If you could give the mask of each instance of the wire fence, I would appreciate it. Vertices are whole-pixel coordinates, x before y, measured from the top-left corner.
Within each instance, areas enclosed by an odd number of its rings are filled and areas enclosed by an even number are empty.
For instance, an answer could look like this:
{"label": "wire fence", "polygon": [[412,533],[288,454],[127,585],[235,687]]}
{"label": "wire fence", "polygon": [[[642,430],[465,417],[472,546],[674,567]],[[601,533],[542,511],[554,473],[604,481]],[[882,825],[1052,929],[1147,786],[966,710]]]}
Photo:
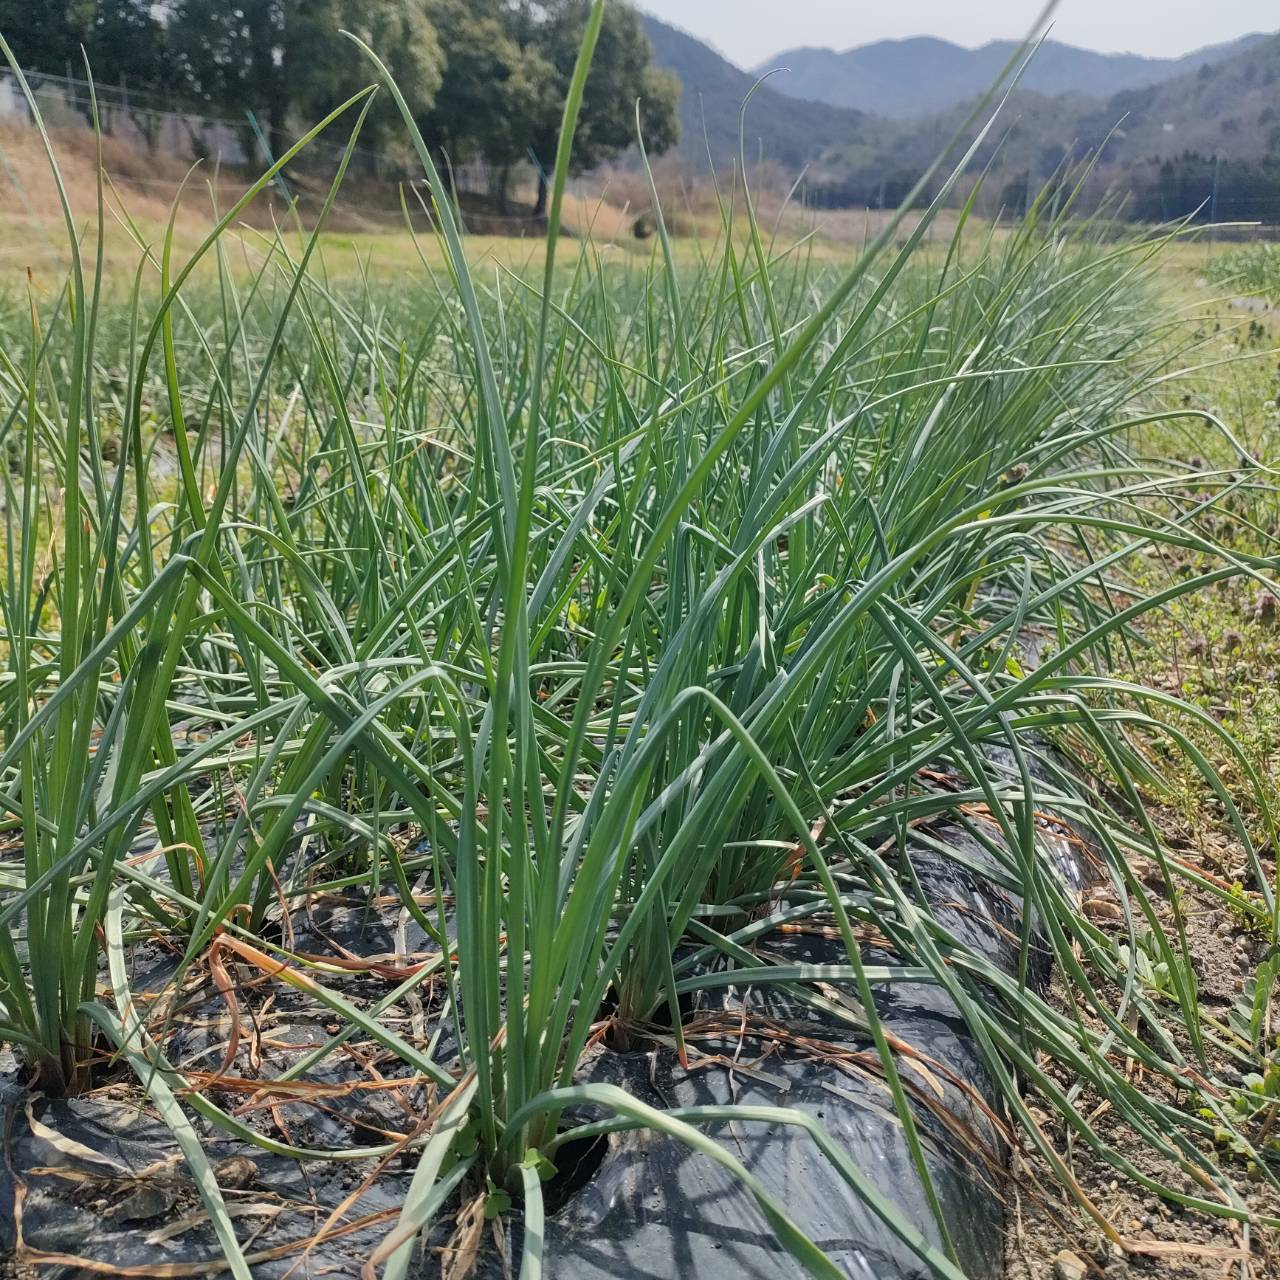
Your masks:
{"label": "wire fence", "polygon": [[[186,160],[209,159],[230,166],[243,166],[255,158],[249,120],[238,121],[176,109],[157,94],[132,91],[125,85],[93,85],[75,77],[28,72],[28,80],[45,123],[53,129],[92,125],[94,96],[103,133],[144,148]],[[32,111],[15,76],[7,71],[0,73],[0,121],[13,124],[34,124]]]}
{"label": "wire fence", "polygon": [[[68,75],[28,72],[26,76],[42,120],[52,130],[92,127],[95,117],[103,135],[149,154],[184,163],[201,162],[213,170],[259,172],[274,161],[266,135],[248,110],[241,119],[197,111],[159,92],[133,90],[126,84],[104,84]],[[517,192],[524,197],[538,177],[534,161],[516,167],[516,173],[498,173],[479,156],[449,167],[449,178],[463,203],[469,230],[481,234],[541,234],[546,220],[517,198],[507,202],[494,199],[497,192]],[[410,215],[425,216],[410,164],[398,165],[396,157],[356,144],[352,162],[357,181],[348,183],[342,206],[347,213],[361,215],[376,225],[401,222],[400,181],[404,178]],[[278,182],[275,191],[304,210],[322,199],[324,187],[339,167],[347,142],[335,132],[334,138],[314,138]],[[0,70],[0,125],[35,126],[35,115],[14,73]],[[133,174],[130,184],[174,190],[174,178],[145,179]]]}

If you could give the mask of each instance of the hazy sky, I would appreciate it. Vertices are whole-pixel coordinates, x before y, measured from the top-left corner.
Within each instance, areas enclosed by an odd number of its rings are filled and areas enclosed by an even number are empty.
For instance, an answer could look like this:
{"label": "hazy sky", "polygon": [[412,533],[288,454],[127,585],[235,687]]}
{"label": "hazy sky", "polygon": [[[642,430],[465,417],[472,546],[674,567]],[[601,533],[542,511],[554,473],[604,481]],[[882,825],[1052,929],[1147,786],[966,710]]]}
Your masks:
{"label": "hazy sky", "polygon": [[[751,66],[786,48],[812,44],[840,49],[880,39],[931,34],[973,47],[993,38],[1021,37],[1043,7],[1037,0],[835,0],[638,0],[640,7],[704,39],[742,66]],[[1062,0],[1054,17],[1054,37],[1066,42],[1106,51],[1131,51],[1151,55],[1174,55],[1254,31],[1269,31],[1280,27],[1280,7],[1275,0]]]}

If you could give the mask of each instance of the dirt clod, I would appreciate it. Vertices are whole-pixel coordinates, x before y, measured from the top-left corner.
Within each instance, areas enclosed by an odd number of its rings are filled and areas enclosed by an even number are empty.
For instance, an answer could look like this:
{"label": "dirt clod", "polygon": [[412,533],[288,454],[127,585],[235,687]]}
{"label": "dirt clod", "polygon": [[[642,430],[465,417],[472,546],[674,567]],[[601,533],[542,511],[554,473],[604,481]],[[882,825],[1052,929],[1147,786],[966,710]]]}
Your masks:
{"label": "dirt clod", "polygon": [[139,1186],[123,1199],[106,1211],[105,1217],[114,1222],[121,1223],[149,1221],[167,1214],[177,1202],[177,1190],[171,1186],[147,1183]]}
{"label": "dirt clod", "polygon": [[244,1189],[253,1185],[257,1180],[258,1172],[256,1163],[250,1157],[236,1156],[221,1160],[214,1168],[214,1173],[219,1186],[225,1189]]}
{"label": "dirt clod", "polygon": [[1085,1280],[1087,1273],[1087,1265],[1077,1254],[1065,1250],[1058,1253],[1054,1259],[1053,1280]]}

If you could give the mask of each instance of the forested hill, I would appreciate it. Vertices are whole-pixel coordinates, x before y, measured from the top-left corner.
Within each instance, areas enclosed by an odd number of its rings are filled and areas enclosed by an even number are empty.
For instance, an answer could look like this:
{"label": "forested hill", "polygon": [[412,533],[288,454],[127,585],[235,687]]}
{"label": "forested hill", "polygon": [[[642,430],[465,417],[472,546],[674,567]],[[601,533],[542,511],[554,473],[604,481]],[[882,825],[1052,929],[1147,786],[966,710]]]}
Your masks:
{"label": "forested hill", "polygon": [[1131,159],[1191,150],[1235,160],[1259,160],[1268,155],[1280,158],[1280,33],[1263,38],[1229,59],[1211,63],[1159,85],[1117,94],[1086,115],[1081,126],[1094,137],[1118,124],[1116,156]]}
{"label": "forested hill", "polygon": [[[1100,153],[1099,176],[1116,190],[1130,195],[1134,215],[1159,220],[1195,214],[1229,220],[1280,221],[1280,34],[1257,40],[1235,55],[1157,85],[1120,92],[1103,99],[1021,93],[1010,105],[997,169],[1007,175],[1024,175],[1033,186],[1044,180],[1065,155]],[[905,124],[895,154],[911,169],[926,164],[933,154],[929,136],[943,136],[961,122],[963,105],[928,123]],[[989,160],[994,142],[978,160]]]}
{"label": "forested hill", "polygon": [[[1102,151],[1094,184],[1132,194],[1131,210],[1147,218],[1176,217],[1216,208],[1220,217],[1280,221],[1280,34],[1245,38],[1233,51],[1221,46],[1194,67],[1161,82],[1102,95],[1042,93],[1020,86],[976,162],[992,167],[992,187],[1035,188],[1067,157]],[[794,173],[806,168],[808,195],[819,202],[844,205],[895,203],[960,126],[976,97],[933,114],[906,121],[792,97],[777,91],[778,77],[759,89],[749,108],[747,134],[750,158],[762,155]],[[676,73],[683,83],[681,153],[692,169],[706,168],[704,127],[717,161],[737,152],[739,109],[758,77],[736,67],[699,40],[651,18],[644,19],[657,64]]]}
{"label": "forested hill", "polygon": [[[717,163],[733,158],[739,151],[739,123],[742,104],[759,78],[740,69],[698,39],[645,14],[644,25],[658,66],[676,73],[683,87],[680,104],[681,150],[692,165],[705,167],[708,146]],[[832,149],[866,149],[868,156],[887,140],[887,123],[861,112],[785,96],[766,83],[758,88],[749,107],[746,135],[750,156],[761,154],[782,166],[798,170]]]}

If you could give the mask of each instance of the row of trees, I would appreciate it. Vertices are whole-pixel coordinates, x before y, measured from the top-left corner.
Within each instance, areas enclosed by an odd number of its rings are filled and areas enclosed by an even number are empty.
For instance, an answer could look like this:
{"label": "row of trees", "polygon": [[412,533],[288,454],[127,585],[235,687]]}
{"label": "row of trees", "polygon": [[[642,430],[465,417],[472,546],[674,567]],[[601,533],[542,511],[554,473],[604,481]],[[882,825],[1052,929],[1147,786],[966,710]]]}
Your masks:
{"label": "row of trees", "polygon": [[[82,47],[99,82],[166,94],[176,105],[236,120],[253,110],[278,153],[299,123],[315,119],[371,81],[370,66],[340,31],[357,33],[387,61],[429,141],[455,164],[481,155],[492,166],[495,193],[504,205],[510,171],[528,158],[539,168],[539,214],[545,199],[544,174],[555,154],[561,108],[589,8],[589,0],[165,0],[0,0],[0,28],[25,68],[57,75],[82,67]],[[639,101],[646,146],[657,155],[677,141],[678,80],[656,67],[640,19],[628,4],[609,4],[575,142],[574,167],[588,169],[620,153],[635,140],[635,104]],[[363,142],[380,155],[399,122],[389,95],[381,94],[367,122]]]}
{"label": "row of trees", "polygon": [[1280,147],[1258,160],[1223,159],[1192,152],[1159,161],[1153,160],[1133,176],[1134,216],[1145,221],[1170,221],[1189,217],[1199,221],[1239,221],[1273,223],[1280,221]]}

